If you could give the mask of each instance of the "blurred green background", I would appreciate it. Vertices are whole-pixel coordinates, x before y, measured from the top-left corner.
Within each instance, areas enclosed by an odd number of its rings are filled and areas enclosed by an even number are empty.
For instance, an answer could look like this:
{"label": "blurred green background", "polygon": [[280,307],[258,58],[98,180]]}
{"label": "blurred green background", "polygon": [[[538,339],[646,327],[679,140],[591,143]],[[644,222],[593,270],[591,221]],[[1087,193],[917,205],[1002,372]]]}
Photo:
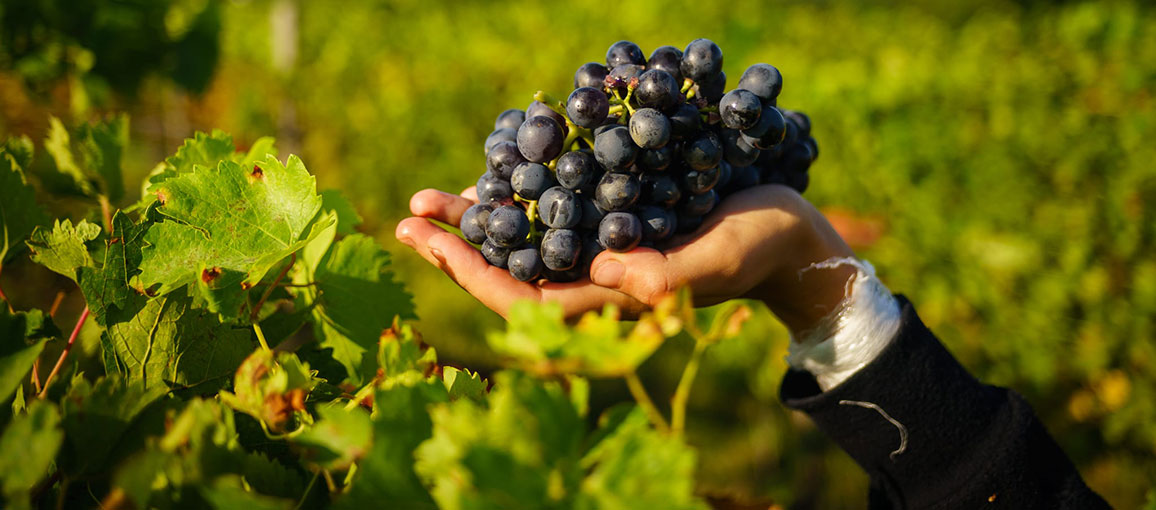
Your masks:
{"label": "blurred green background", "polygon": [[[537,89],[565,95],[578,65],[603,59],[606,47],[620,38],[636,41],[647,54],[658,45],[683,46],[696,37],[709,37],[722,46],[731,86],[750,63],[771,62],[786,76],[781,105],[810,113],[821,149],[807,196],[829,214],[892,290],[905,294],[961,362],[983,380],[1024,393],[1091,485],[1118,508],[1139,508],[1156,478],[1156,69],[1156,10],[1142,2],[1076,3],[982,2],[785,3],[769,2],[568,2],[216,0],[4,0],[0,9],[0,136],[24,132],[41,142],[51,113],[73,123],[121,110],[131,113],[133,147],[126,168],[130,186],[195,130],[225,129],[244,146],[262,135],[275,135],[283,152],[300,154],[323,188],[339,188],[354,200],[367,222],[361,227],[394,252],[396,269],[415,295],[425,338],[453,362],[483,368],[496,366],[482,332],[502,326],[499,319],[393,239],[394,224],[406,215],[409,195],[427,186],[460,191],[485,169],[481,146],[498,111],[527,105]],[[702,492],[778,502],[790,508],[865,507],[866,479],[849,458],[775,398],[788,340],[785,331],[763,311],[742,337],[711,350],[693,396],[690,441],[699,448]],[[669,395],[689,346],[676,339],[644,368],[652,394]],[[602,404],[627,397],[621,388],[607,385],[598,398]],[[5,278],[16,278],[31,265],[16,265]]]}

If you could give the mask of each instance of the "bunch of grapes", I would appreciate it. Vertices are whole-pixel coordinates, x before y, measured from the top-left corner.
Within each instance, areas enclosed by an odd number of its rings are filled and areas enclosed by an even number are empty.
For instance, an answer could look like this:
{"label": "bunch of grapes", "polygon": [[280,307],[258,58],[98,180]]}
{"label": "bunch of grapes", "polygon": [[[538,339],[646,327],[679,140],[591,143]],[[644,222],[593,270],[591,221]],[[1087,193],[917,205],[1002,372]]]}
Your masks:
{"label": "bunch of grapes", "polygon": [[501,113],[485,143],[487,171],[477,180],[478,203],[467,210],[459,224],[464,237],[477,245],[489,264],[507,269],[518,280],[574,281],[586,275],[595,256],[603,250],[623,252],[641,245],[663,248],[676,233],[691,233],[727,194],[761,184],[784,184],[802,193],[809,184],[808,168],[819,153],[805,113],[777,108],[783,78],[776,68],[765,63],[751,66],[743,74],[734,90],[727,93],[721,48],[708,39],[696,39],[683,50],[668,46],[659,47],[646,59],[638,45],[622,40],[609,47],[605,64],[584,63],[574,75],[574,89],[564,103],[540,91],[526,110],[509,109]]}

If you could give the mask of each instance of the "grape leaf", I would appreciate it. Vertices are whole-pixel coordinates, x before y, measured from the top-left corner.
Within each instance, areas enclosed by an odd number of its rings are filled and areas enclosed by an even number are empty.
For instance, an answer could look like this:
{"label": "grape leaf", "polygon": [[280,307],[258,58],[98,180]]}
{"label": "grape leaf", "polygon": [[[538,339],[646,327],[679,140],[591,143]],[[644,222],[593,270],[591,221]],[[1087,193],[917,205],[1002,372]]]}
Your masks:
{"label": "grape leaf", "polygon": [[248,356],[237,370],[234,378],[233,393],[223,391],[219,394],[222,402],[236,410],[248,414],[258,420],[266,428],[274,432],[281,432],[294,426],[303,419],[307,421],[311,416],[305,412],[305,400],[317,382],[308,366],[291,353],[259,349]]}
{"label": "grape leaf", "polygon": [[13,165],[23,169],[29,168],[32,164],[34,153],[34,145],[31,139],[26,135],[20,135],[7,138],[2,146],[0,146],[0,153],[11,159]]}
{"label": "grape leaf", "polygon": [[487,502],[502,501],[507,508],[538,508],[565,507],[567,498],[575,492],[581,474],[576,468],[585,425],[571,401],[558,384],[539,382],[522,373],[501,372],[495,375],[494,390],[488,395],[488,408],[465,398],[434,407],[431,413],[434,425],[433,436],[418,449],[416,469],[431,486],[434,497],[441,508],[492,508]]}
{"label": "grape leaf", "polygon": [[107,315],[117,309],[123,309],[130,298],[139,294],[131,286],[130,281],[139,271],[144,234],[149,225],[133,223],[123,212],[118,211],[112,218],[113,230],[111,236],[105,239],[106,247],[100,254],[99,264],[79,267],[78,283],[95,320],[101,325],[107,325]]}
{"label": "grape leaf", "polygon": [[359,384],[373,376],[374,369],[370,359],[366,359],[365,353],[373,349],[384,331],[393,321],[394,317],[415,318],[411,297],[387,269],[390,261],[389,254],[377,245],[372,238],[356,233],[334,244],[316,267],[314,278],[316,284],[315,331],[323,348],[332,346],[335,358],[345,366],[353,383]]}
{"label": "grape leaf", "polygon": [[678,509],[707,509],[707,505],[694,496],[694,477],[696,462],[694,451],[675,437],[662,434],[650,427],[644,413],[637,406],[620,422],[615,423],[616,428],[595,445],[582,459],[581,467],[589,472],[581,484],[581,491],[577,499],[576,508],[619,509],[651,508]]}
{"label": "grape leaf", "polygon": [[152,299],[134,295],[128,300],[129,306],[110,314],[107,328],[102,337],[102,344],[111,348],[119,370],[128,381],[148,389],[189,387],[228,376],[234,372],[254,347],[250,330],[237,328],[219,322],[216,317],[201,309],[194,308],[189,297],[176,293]]}
{"label": "grape leaf", "polygon": [[219,510],[233,510],[243,508],[247,510],[291,510],[294,506],[294,501],[287,499],[277,498],[245,490],[243,479],[238,475],[219,477],[211,483],[199,485],[199,494],[207,500],[211,508]]}
{"label": "grape leaf", "polygon": [[442,367],[442,379],[446,387],[451,400],[456,400],[460,398],[469,398],[479,402],[484,398],[486,393],[487,381],[480,376],[477,372],[471,372],[467,369],[460,369],[450,366]]}
{"label": "grape leaf", "polygon": [[95,196],[95,188],[89,178],[75,161],[71,145],[71,138],[67,129],[57,117],[51,116],[48,136],[44,143],[45,149],[52,158],[58,171],[71,179],[73,183],[82,194],[88,196]]}
{"label": "grape leaf", "polygon": [[399,384],[377,391],[375,395],[374,434],[372,448],[359,465],[353,478],[349,492],[335,502],[334,509],[353,509],[383,507],[413,509],[433,509],[437,507],[414,471],[414,450],[431,435],[432,423],[426,407],[448,400],[445,390],[441,383],[426,380],[412,385]]}
{"label": "grape leaf", "polygon": [[337,233],[341,235],[348,235],[355,233],[355,228],[363,222],[363,218],[358,214],[355,208],[348,198],[343,195],[340,190],[330,189],[321,192],[323,204],[323,210],[329,211],[333,211],[337,213]]}
{"label": "grape leaf", "polygon": [[167,391],[164,387],[145,388],[114,374],[90,383],[82,377],[76,377],[62,403],[63,421],[67,442],[62,456],[61,469],[72,475],[76,475],[105,470],[105,461],[118,440],[129,427],[141,411]]}
{"label": "grape leaf", "polygon": [[53,403],[37,399],[32,402],[26,414],[16,416],[0,436],[0,478],[4,495],[13,508],[30,508],[30,492],[40,480],[46,477],[64,438],[64,433],[60,429],[60,414]]}
{"label": "grape leaf", "polygon": [[101,234],[101,227],[83,220],[74,227],[69,219],[56,221],[51,231],[37,226],[27,243],[32,252],[32,260],[59,274],[74,280],[78,280],[78,270],[82,267],[94,267],[95,263],[89,252],[89,245]]}
{"label": "grape leaf", "polygon": [[[47,339],[60,336],[60,332],[49,317],[39,310],[10,313],[5,306],[0,306],[0,349],[0,402],[6,402],[21,385],[33,364],[41,352]],[[35,340],[30,345],[26,340]]]}
{"label": "grape leaf", "polygon": [[224,161],[214,168],[196,166],[193,172],[169,179],[155,190],[161,205],[157,210],[168,219],[150,227],[145,236],[146,245],[142,251],[141,278],[146,288],[158,286],[157,293],[162,295],[193,283],[198,296],[207,301],[211,310],[227,318],[235,318],[239,311],[234,305],[241,303],[248,287],[256,284],[276,264],[301,248],[327,224],[312,223],[321,206],[321,198],[315,192],[315,180],[297,157],[291,155],[286,166],[271,156],[252,167],[243,167],[231,161]]}
{"label": "grape leaf", "polygon": [[22,242],[36,227],[48,223],[48,216],[40,205],[36,203],[33,188],[26,182],[20,161],[24,157],[20,154],[9,152],[8,148],[0,148],[0,230],[0,267],[13,254],[17,253],[23,246]]}
{"label": "grape leaf", "polygon": [[423,342],[421,334],[408,324],[403,325],[396,320],[393,325],[381,333],[378,344],[377,363],[381,370],[381,375],[387,380],[410,372],[425,375],[431,373],[436,366],[437,360],[436,351]]}
{"label": "grape leaf", "polygon": [[77,137],[80,144],[80,152],[90,173],[99,176],[102,187],[101,191],[114,204],[124,196],[124,188],[121,165],[122,155],[128,143],[129,124],[127,115],[122,114],[94,124],[83,124],[77,128]]}
{"label": "grape leaf", "polygon": [[316,410],[320,420],[310,427],[292,438],[292,442],[302,447],[301,455],[304,460],[322,469],[333,470],[346,470],[353,463],[364,457],[369,450],[373,439],[373,426],[369,414],[364,408],[357,406],[347,410],[343,409],[344,403],[340,401],[327,405],[321,405]]}

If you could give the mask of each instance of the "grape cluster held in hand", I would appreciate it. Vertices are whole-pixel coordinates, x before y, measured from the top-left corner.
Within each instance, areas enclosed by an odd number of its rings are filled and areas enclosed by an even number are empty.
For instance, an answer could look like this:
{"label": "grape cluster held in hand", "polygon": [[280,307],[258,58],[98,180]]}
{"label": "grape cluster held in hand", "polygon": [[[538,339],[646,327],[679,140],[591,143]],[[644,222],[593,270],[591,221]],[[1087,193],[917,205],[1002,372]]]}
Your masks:
{"label": "grape cluster held in hand", "polygon": [[603,250],[628,251],[638,246],[667,247],[675,234],[693,232],[726,195],[758,184],[783,184],[803,193],[809,183],[809,168],[819,152],[806,114],[777,107],[783,76],[770,64],[754,64],[743,73],[736,88],[727,92],[722,50],[711,40],[697,39],[682,50],[666,45],[655,50],[647,60],[637,44],[620,40],[608,49],[605,64],[590,62],[579,67],[574,77],[574,89],[564,102],[540,91],[526,110],[509,109],[500,113],[484,145],[487,171],[476,181],[478,200],[462,217],[460,228],[465,239],[478,245],[488,263],[506,269],[518,280],[574,281],[586,275],[595,256]]}

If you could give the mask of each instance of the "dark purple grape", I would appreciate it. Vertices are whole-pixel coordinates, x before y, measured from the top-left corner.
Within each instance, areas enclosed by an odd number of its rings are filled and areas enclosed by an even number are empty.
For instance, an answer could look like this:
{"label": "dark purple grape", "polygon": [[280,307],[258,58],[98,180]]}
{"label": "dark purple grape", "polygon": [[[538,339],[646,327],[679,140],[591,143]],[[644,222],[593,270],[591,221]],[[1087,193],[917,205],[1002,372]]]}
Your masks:
{"label": "dark purple grape", "polygon": [[544,191],[538,201],[538,208],[539,216],[545,225],[553,229],[567,229],[572,228],[578,224],[582,217],[582,209],[579,197],[574,192],[560,186],[556,186]]}
{"label": "dark purple grape", "polygon": [[791,110],[781,110],[783,116],[793,122],[798,129],[798,134],[799,138],[806,138],[810,136],[811,126],[811,120],[805,113]]}
{"label": "dark purple grape", "polygon": [[545,166],[539,163],[523,162],[516,167],[512,173],[510,181],[511,187],[517,195],[526,200],[537,200],[548,189],[557,185],[553,173]]}
{"label": "dark purple grape", "polygon": [[502,127],[494,130],[487,138],[485,142],[485,152],[488,154],[493,147],[499,143],[504,142],[511,142],[516,144],[517,128]]}
{"label": "dark purple grape", "polygon": [[624,170],[634,162],[639,148],[633,143],[629,129],[624,126],[613,126],[595,135],[594,155],[598,163],[609,171]]}
{"label": "dark purple grape", "polygon": [[731,177],[727,185],[730,192],[738,192],[758,185],[760,176],[759,168],[754,166],[732,166]]}
{"label": "dark purple grape", "polygon": [[676,216],[671,210],[653,206],[644,206],[639,208],[638,212],[638,216],[641,223],[643,242],[654,243],[664,240],[672,235],[676,228]]}
{"label": "dark purple grape", "polygon": [[488,170],[494,175],[502,179],[509,180],[515,167],[526,161],[519,149],[519,145],[514,142],[504,141],[496,144],[488,151],[486,161]]}
{"label": "dark purple grape", "polygon": [[489,216],[486,226],[486,233],[490,241],[499,246],[511,247],[516,246],[524,242],[530,230],[530,223],[525,211],[516,206],[506,205],[495,208]]}
{"label": "dark purple grape", "polygon": [[549,229],[543,236],[540,248],[541,258],[548,269],[556,271],[564,271],[572,268],[577,264],[582,243],[581,237],[576,231],[568,229]]}
{"label": "dark purple grape", "polygon": [[507,263],[510,274],[516,279],[523,282],[527,282],[535,279],[539,277],[546,268],[541,258],[537,248],[531,245],[527,245],[511,251],[507,259]]}
{"label": "dark purple grape", "polygon": [[786,132],[786,121],[778,109],[769,106],[764,108],[762,113],[756,125],[742,132],[742,138],[749,144],[764,150],[772,148],[782,142]]}
{"label": "dark purple grape", "polygon": [[723,55],[721,49],[713,42],[707,39],[696,39],[689,44],[684,51],[680,64],[680,69],[683,75],[697,82],[706,80],[720,73],[723,66]]}
{"label": "dark purple grape", "polygon": [[585,230],[596,230],[605,212],[597,206],[593,199],[585,197],[579,197],[582,209],[581,219],[578,224],[579,228]]}
{"label": "dark purple grape", "polygon": [[731,129],[722,129],[720,136],[720,141],[723,147],[725,161],[737,166],[748,166],[754,163],[758,158],[760,154],[760,150],[752,146],[744,139],[739,131]]}
{"label": "dark purple grape", "polygon": [[703,222],[703,216],[697,216],[689,215],[679,212],[676,216],[676,233],[689,233],[693,232],[699,228]]}
{"label": "dark purple grape", "polygon": [[805,145],[810,150],[812,162],[818,158],[819,152],[817,142],[813,137],[808,137],[800,142]]}
{"label": "dark purple grape", "polygon": [[459,225],[463,236],[470,242],[476,244],[481,244],[486,240],[487,236],[485,230],[490,214],[493,210],[493,206],[483,203],[470,206],[463,214]]}
{"label": "dark purple grape", "polygon": [[559,184],[568,189],[573,190],[588,189],[592,187],[601,170],[597,168],[597,163],[591,153],[575,151],[563,154],[558,160],[555,171],[555,176]]}
{"label": "dark purple grape", "polygon": [[705,193],[713,188],[718,182],[720,175],[720,171],[718,166],[703,170],[688,169],[686,173],[682,175],[682,187],[689,193],[695,195]]}
{"label": "dark purple grape", "polygon": [[678,104],[681,95],[678,83],[668,72],[660,69],[651,69],[642,73],[639,77],[639,83],[633,95],[639,106],[666,111]]}
{"label": "dark purple grape", "polygon": [[606,56],[607,67],[612,69],[624,64],[629,64],[644,65],[646,62],[642,51],[637,44],[632,42],[623,40],[615,43],[609,47]]}
{"label": "dark purple grape", "polygon": [[693,105],[686,103],[680,105],[676,111],[669,117],[672,127],[672,139],[683,139],[695,135],[700,130],[701,122],[699,109]]}
{"label": "dark purple grape", "polygon": [[606,95],[601,89],[589,87],[582,87],[573,91],[567,99],[566,110],[571,122],[585,128],[595,128],[601,125],[606,119],[609,108],[609,101]]}
{"label": "dark purple grape", "polygon": [[779,169],[789,172],[802,173],[808,170],[813,159],[810,149],[804,143],[797,143],[787,149],[779,159]]}
{"label": "dark purple grape", "polygon": [[487,261],[491,265],[504,269],[508,268],[508,258],[512,248],[497,245],[490,239],[486,239],[481,245],[480,250],[483,256]]}
{"label": "dark purple grape", "polygon": [[565,132],[566,128],[566,121],[564,117],[540,101],[535,100],[527,107],[525,116],[527,120],[539,116],[544,116],[553,119],[558,125],[562,127]]}
{"label": "dark purple grape", "polygon": [[517,148],[525,159],[533,162],[542,163],[550,161],[560,154],[564,140],[564,134],[559,124],[551,118],[544,116],[537,116],[526,120],[518,130]]}
{"label": "dark purple grape", "polygon": [[515,130],[519,128],[526,118],[524,111],[516,109],[508,109],[499,114],[495,121],[495,129],[511,128]]}
{"label": "dark purple grape", "polygon": [[682,58],[682,51],[677,48],[670,46],[663,46],[658,48],[652,53],[647,62],[647,69],[661,70],[665,71],[672,76],[680,87],[683,81],[683,76],[681,72],[680,66]]}
{"label": "dark purple grape", "polygon": [[676,181],[667,174],[645,174],[641,180],[641,199],[643,203],[661,206],[668,208],[672,207],[681,199],[682,193]]}
{"label": "dark purple grape", "polygon": [[688,216],[704,216],[712,210],[716,203],[717,197],[713,189],[703,193],[686,197],[679,207],[680,212]]}
{"label": "dark purple grape", "polygon": [[476,189],[479,199],[479,203],[490,204],[498,204],[507,202],[512,200],[513,196],[513,191],[508,181],[499,178],[487,171],[478,180],[476,184]]}
{"label": "dark purple grape", "polygon": [[591,233],[584,236],[578,265],[576,267],[586,273],[588,273],[594,259],[601,253],[605,251],[605,247],[601,245],[597,238],[598,225],[595,225],[591,231]]}
{"label": "dark purple grape", "polygon": [[632,174],[620,173],[605,173],[595,189],[595,203],[604,211],[624,211],[630,209],[637,201],[641,193],[641,185],[639,179]]}
{"label": "dark purple grape", "polygon": [[604,86],[604,82],[609,73],[608,69],[601,64],[592,62],[582,65],[576,72],[574,78],[574,88],[589,87],[600,89]]}
{"label": "dark purple grape", "polygon": [[707,131],[701,134],[695,139],[685,143],[682,147],[681,154],[683,160],[691,169],[700,170],[705,170],[717,166],[721,160],[723,155],[721,144],[717,136],[713,132]]}
{"label": "dark purple grape", "polygon": [[609,75],[611,79],[615,81],[617,87],[627,87],[633,79],[638,79],[646,69],[643,65],[623,64],[611,69]]}
{"label": "dark purple grape", "polygon": [[629,251],[637,246],[642,238],[642,226],[638,217],[633,214],[625,212],[610,212],[601,221],[598,231],[598,239],[600,244],[610,251],[619,252]]}
{"label": "dark purple grape", "polygon": [[703,82],[696,82],[695,88],[697,89],[696,96],[704,99],[711,104],[719,102],[725,93],[726,83],[726,76],[725,72],[721,72]]}
{"label": "dark purple grape", "polygon": [[671,127],[669,119],[655,108],[643,108],[638,110],[629,119],[629,129],[631,138],[635,145],[643,149],[652,149],[663,147],[671,138]]}
{"label": "dark purple grape", "polygon": [[803,171],[805,172],[786,172],[786,184],[800,194],[804,193],[809,186],[809,172]]}
{"label": "dark purple grape", "polygon": [[746,69],[739,80],[738,88],[751,91],[762,100],[768,103],[777,99],[782,87],[782,75],[775,67],[768,64],[755,64]]}
{"label": "dark purple grape", "polygon": [[758,97],[750,91],[742,89],[736,89],[724,95],[719,104],[719,110],[722,122],[724,126],[731,129],[744,130],[752,128],[758,123],[763,107]]}
{"label": "dark purple grape", "polygon": [[668,168],[674,160],[675,153],[671,143],[659,148],[641,151],[636,163],[637,166],[646,171],[662,171]]}

